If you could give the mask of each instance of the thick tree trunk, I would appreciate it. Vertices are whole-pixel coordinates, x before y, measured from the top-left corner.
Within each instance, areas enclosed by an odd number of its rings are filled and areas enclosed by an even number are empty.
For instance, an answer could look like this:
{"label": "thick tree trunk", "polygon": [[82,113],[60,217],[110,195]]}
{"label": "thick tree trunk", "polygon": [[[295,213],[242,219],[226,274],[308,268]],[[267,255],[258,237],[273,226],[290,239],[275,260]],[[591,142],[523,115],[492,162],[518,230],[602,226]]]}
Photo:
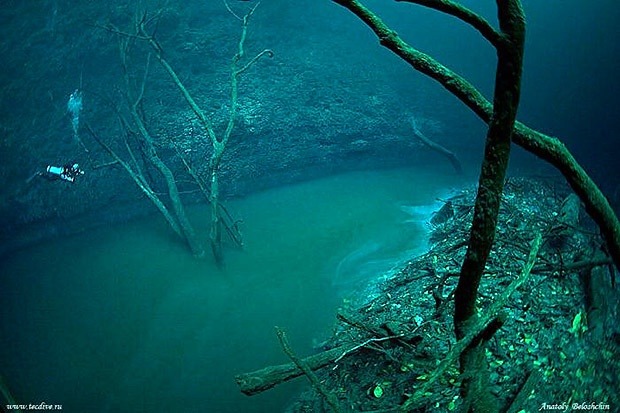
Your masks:
{"label": "thick tree trunk", "polygon": [[509,159],[512,132],[519,101],[521,72],[525,31],[524,17],[518,0],[498,0],[500,25],[507,39],[498,50],[498,61],[497,65],[493,116],[489,124],[484,158],[481,170],[469,243],[456,292],[455,324],[457,328],[457,339],[463,336],[458,325],[474,315],[478,286],[493,243],[505,177]]}
{"label": "thick tree trunk", "polygon": [[[485,148],[485,154],[480,175],[472,225],[468,247],[455,293],[455,309],[454,320],[456,337],[459,340],[466,336],[468,329],[477,313],[476,303],[480,281],[494,240],[504,182],[510,156],[511,136],[519,103],[525,29],[524,14],[519,0],[497,0],[499,20],[503,38],[499,45],[494,97],[493,114],[489,126]],[[473,342],[461,355],[460,362],[464,379],[462,389],[469,406],[469,412],[495,412],[499,407],[489,391],[488,368],[485,355],[485,341]]]}
{"label": "thick tree trunk", "polygon": [[216,148],[211,159],[211,195],[211,217],[210,240],[212,251],[216,264],[221,267],[223,264],[223,258],[221,234],[221,219],[218,206],[219,204],[219,176],[218,172],[219,168],[219,161],[221,158],[221,154],[223,150],[219,152]]}

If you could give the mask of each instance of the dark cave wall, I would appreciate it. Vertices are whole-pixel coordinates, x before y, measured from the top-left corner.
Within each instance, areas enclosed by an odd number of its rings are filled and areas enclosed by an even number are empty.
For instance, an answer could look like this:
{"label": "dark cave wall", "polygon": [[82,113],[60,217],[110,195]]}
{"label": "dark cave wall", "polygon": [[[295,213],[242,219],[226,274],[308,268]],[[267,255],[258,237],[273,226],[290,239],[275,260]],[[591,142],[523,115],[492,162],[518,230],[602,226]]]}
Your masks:
{"label": "dark cave wall", "polygon": [[[87,123],[124,158],[128,160],[114,108],[124,105],[124,88],[116,36],[97,26],[113,23],[121,29],[129,29],[137,10],[162,11],[156,33],[172,66],[221,134],[229,104],[229,66],[240,36],[240,24],[219,1],[169,1],[95,2],[51,0],[30,1],[6,0],[0,10],[0,72],[0,182],[0,242],[4,247],[21,235],[31,240],[49,234],[78,231],[93,226],[155,211],[120,166],[98,167],[112,161],[84,129]],[[452,96],[379,46],[370,31],[351,14],[327,0],[304,5],[282,0],[263,0],[250,24],[246,46],[248,58],[267,47],[274,50],[276,57],[259,61],[240,79],[237,121],[223,164],[222,190],[226,196],[240,196],[262,189],[348,170],[443,164],[444,160],[422,148],[411,138],[410,117],[415,116],[428,136],[454,150],[475,174],[485,135],[485,127]],[[530,28],[520,118],[547,132],[557,133],[572,148],[589,149],[576,155],[590,171],[617,190],[617,177],[608,171],[615,167],[613,160],[618,144],[611,134],[618,129],[599,121],[592,113],[613,113],[619,102],[594,101],[601,87],[614,96],[618,85],[587,81],[605,73],[589,66],[578,89],[567,88],[566,75],[574,83],[577,71],[552,70],[574,64],[570,51],[551,53],[546,49],[566,36],[579,37],[572,29],[553,26],[554,7],[525,3]],[[471,80],[488,96],[492,90],[495,55],[477,33],[456,20],[410,4],[368,0],[367,5],[377,10],[402,36]],[[177,175],[188,202],[200,201],[171,143],[180,147],[204,175],[210,150],[191,111],[157,61],[152,57],[144,101],[144,114],[160,153]],[[51,164],[60,164],[77,160],[87,173],[76,185],[35,179],[28,185],[27,178]],[[87,153],[72,139],[71,120],[67,110],[68,97],[78,87],[84,91],[80,136],[91,152]],[[528,154],[517,152],[510,166],[520,174],[550,173],[548,168]],[[140,80],[150,48],[138,41],[131,53],[132,80]],[[613,57],[608,68],[617,67],[617,55],[599,39],[596,57]],[[596,6],[571,5],[570,10],[588,6],[590,21],[605,13],[607,0]],[[587,89],[588,107],[607,109],[581,111],[582,89]],[[488,7],[484,14],[493,21],[492,5],[463,2],[474,8]],[[230,6],[240,14],[251,2],[229,1]],[[149,175],[157,190],[164,190],[154,170]],[[559,89],[573,98],[558,100],[553,91]],[[130,141],[137,154],[139,144]],[[601,20],[607,28],[610,17]]]}
{"label": "dark cave wall", "polygon": [[[14,1],[2,10],[3,53],[7,56],[2,83],[3,170],[0,211],[3,247],[60,234],[76,232],[94,226],[156,211],[119,165],[101,167],[112,160],[86,131],[86,123],[125,160],[129,160],[115,110],[126,111],[123,80],[116,36],[100,27],[111,22],[122,30],[130,30],[136,5],[46,1],[33,8],[31,3]],[[221,187],[225,196],[239,196],[270,187],[354,169],[387,168],[428,162],[428,156],[410,136],[409,118],[415,111],[415,99],[402,106],[395,102],[396,91],[387,80],[395,75],[381,64],[386,52],[377,49],[370,37],[354,50],[339,46],[347,30],[310,13],[301,21],[294,6],[281,7],[281,2],[266,2],[260,6],[250,24],[246,44],[247,60],[266,47],[275,50],[274,59],[261,58],[240,80],[236,125],[224,158]],[[190,92],[213,121],[216,131],[222,134],[228,116],[230,81],[229,65],[238,43],[241,24],[219,3],[167,3],[156,31],[167,57]],[[144,102],[144,115],[159,152],[176,174],[188,202],[201,201],[175,150],[177,145],[200,173],[206,176],[210,149],[191,110],[156,59],[151,57]],[[58,166],[70,161],[78,162],[87,173],[74,184],[37,178],[28,183],[27,179],[50,164]],[[67,100],[76,87],[83,91],[83,109],[80,119],[80,136],[88,153],[73,139]],[[132,81],[140,81],[150,48],[139,40],[132,49],[130,65]],[[156,192],[165,188],[156,172],[142,165]],[[248,9],[245,4],[230,3],[239,14]],[[410,69],[397,65],[398,75],[411,76]],[[138,155],[140,144],[129,138],[130,145]]]}

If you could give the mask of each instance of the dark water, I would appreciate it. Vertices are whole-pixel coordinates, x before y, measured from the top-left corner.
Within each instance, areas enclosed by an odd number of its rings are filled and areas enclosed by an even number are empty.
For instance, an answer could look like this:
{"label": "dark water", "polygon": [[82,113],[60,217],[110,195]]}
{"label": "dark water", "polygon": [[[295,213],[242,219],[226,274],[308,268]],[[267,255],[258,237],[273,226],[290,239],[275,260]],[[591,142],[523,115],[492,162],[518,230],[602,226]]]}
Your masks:
{"label": "dark water", "polygon": [[[241,394],[232,379],[235,374],[286,361],[273,331],[276,325],[287,330],[293,348],[301,355],[311,353],[313,344],[328,337],[336,308],[351,291],[424,245],[423,217],[436,196],[446,192],[450,179],[409,170],[354,173],[264,192],[230,204],[230,209],[244,218],[245,252],[228,251],[226,271],[217,271],[210,259],[196,260],[173,237],[158,216],[125,225],[100,229],[77,237],[52,240],[46,244],[20,252],[0,264],[2,300],[0,350],[0,371],[18,402],[62,404],[65,411],[78,412],[161,411],[208,412],[281,412],[305,383],[303,378],[251,399]],[[198,206],[190,211],[206,236],[208,209]]]}

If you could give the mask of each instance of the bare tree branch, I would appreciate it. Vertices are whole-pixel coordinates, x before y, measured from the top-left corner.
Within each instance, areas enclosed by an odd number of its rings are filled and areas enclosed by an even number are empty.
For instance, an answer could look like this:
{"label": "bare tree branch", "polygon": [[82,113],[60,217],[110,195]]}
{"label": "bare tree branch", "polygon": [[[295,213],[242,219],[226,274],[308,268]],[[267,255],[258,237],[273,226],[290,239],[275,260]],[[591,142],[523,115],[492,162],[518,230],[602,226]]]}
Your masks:
{"label": "bare tree branch", "polygon": [[497,32],[487,21],[477,14],[457,2],[450,0],[395,0],[398,2],[402,2],[418,4],[430,8],[440,11],[458,18],[470,25],[482,34],[490,43],[496,47],[500,46],[503,40],[501,33]]}
{"label": "bare tree branch", "polygon": [[[605,196],[560,140],[532,129],[517,120],[512,135],[512,141],[523,148],[555,166],[563,175],[569,184],[584,204],[586,210],[600,228],[616,267],[620,271],[620,222]],[[342,5],[355,14],[375,32],[382,45],[410,64],[415,69],[435,80],[460,100],[487,124],[491,121],[493,106],[471,83],[430,56],[419,51],[405,42],[377,16],[356,0],[332,0]]]}
{"label": "bare tree branch", "polygon": [[291,348],[285,333],[281,328],[276,327],[277,336],[284,351],[294,364],[301,370],[302,370],[318,393],[322,395],[335,413],[341,412],[337,398],[333,393],[328,391],[319,380],[312,370],[312,369],[307,366],[303,360],[296,356]]}

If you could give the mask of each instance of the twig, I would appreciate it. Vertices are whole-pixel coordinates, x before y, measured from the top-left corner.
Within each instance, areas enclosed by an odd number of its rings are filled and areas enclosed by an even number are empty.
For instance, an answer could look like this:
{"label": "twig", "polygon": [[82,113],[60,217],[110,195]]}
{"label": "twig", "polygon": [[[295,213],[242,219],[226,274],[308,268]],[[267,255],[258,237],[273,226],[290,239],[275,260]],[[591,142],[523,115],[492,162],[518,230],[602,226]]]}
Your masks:
{"label": "twig", "polygon": [[334,394],[326,390],[312,370],[300,359],[295,355],[288,342],[285,332],[277,326],[276,328],[276,332],[281,345],[284,351],[294,364],[306,375],[313,386],[325,399],[335,413],[341,412],[337,399]]}
{"label": "twig", "polygon": [[116,160],[115,160],[113,161],[112,161],[100,164],[94,165],[90,168],[94,170],[111,166],[117,165],[120,163]]}
{"label": "twig", "polygon": [[227,1],[225,0],[223,0],[223,2],[228,11],[236,18],[241,21],[244,20],[236,14],[230,7]]}
{"label": "twig", "polygon": [[270,58],[273,58],[275,54],[271,49],[265,49],[259,53],[252,59],[240,69],[235,72],[236,75],[242,74],[244,72],[257,61],[263,56],[266,55]]}
{"label": "twig", "polygon": [[[286,364],[270,366],[252,372],[239,374],[235,376],[235,380],[240,388],[241,392],[249,396],[263,392],[272,388],[277,385],[302,375],[303,371],[292,362]],[[315,370],[326,366],[330,364],[347,349],[351,345],[341,345],[341,346],[327,350],[321,352],[304,358],[303,361],[310,369]]]}
{"label": "twig", "polygon": [[117,28],[111,24],[106,25],[96,24],[93,26],[107,31],[111,33],[126,37],[131,38],[142,40],[147,40],[149,39],[143,36],[131,33],[122,31]]}
{"label": "twig", "polygon": [[406,335],[402,332],[401,334],[389,336],[381,337],[377,338],[377,337],[370,338],[359,344],[351,348],[344,351],[339,357],[334,360],[334,362],[337,362],[351,353],[356,351],[361,348],[366,346],[371,343],[374,343],[401,338]]}

